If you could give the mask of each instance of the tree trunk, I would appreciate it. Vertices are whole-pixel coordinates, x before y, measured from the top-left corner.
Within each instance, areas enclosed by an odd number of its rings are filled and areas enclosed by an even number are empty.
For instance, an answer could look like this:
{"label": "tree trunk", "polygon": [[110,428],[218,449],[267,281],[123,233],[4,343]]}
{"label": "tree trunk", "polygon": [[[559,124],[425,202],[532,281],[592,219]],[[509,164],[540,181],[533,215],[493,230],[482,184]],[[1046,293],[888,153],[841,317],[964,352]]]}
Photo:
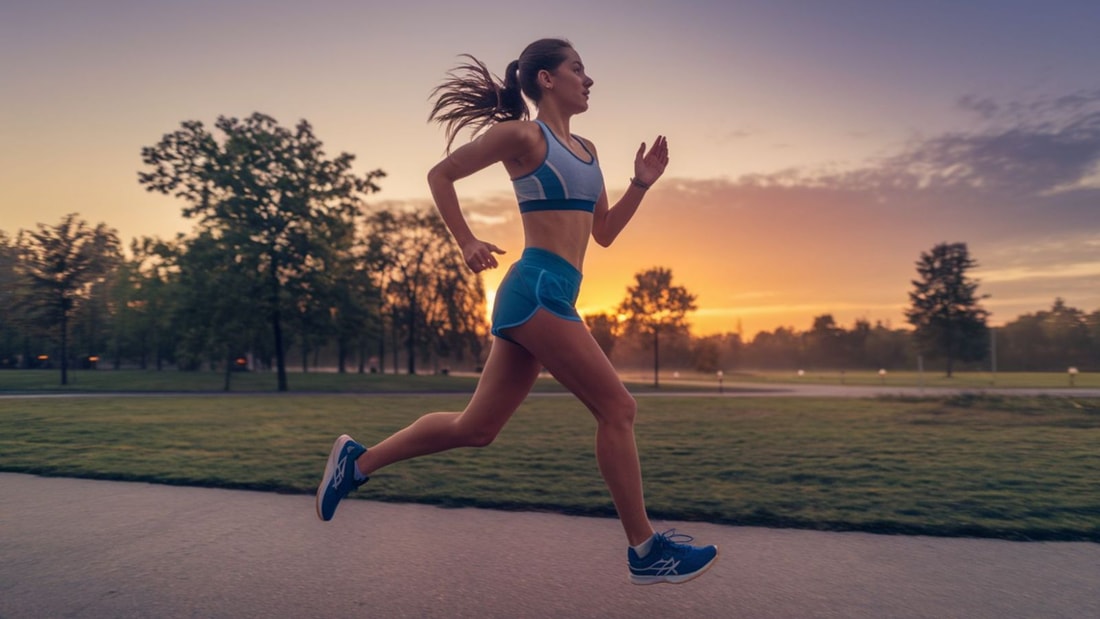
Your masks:
{"label": "tree trunk", "polygon": [[233,370],[233,366],[234,360],[227,343],[225,354],[225,361],[226,365],[224,379],[224,385],[223,389],[226,393],[230,391],[231,383],[231,374]]}
{"label": "tree trunk", "polygon": [[283,335],[281,327],[281,321],[279,297],[279,284],[277,276],[277,264],[272,257],[271,272],[271,316],[277,365],[278,385],[278,391],[283,392],[288,391],[285,358],[285,353],[283,347]]}
{"label": "tree trunk", "polygon": [[659,330],[654,326],[654,387],[659,389]]}
{"label": "tree trunk", "polygon": [[416,371],[415,351],[416,343],[416,331],[415,327],[416,313],[416,305],[414,300],[410,308],[408,326],[407,355],[407,369],[410,376],[415,375]]}
{"label": "tree trunk", "polygon": [[64,308],[61,313],[61,353],[60,357],[61,367],[61,385],[68,385],[67,375],[68,365],[67,334],[68,312]]}
{"label": "tree trunk", "polygon": [[392,318],[391,325],[392,326],[391,333],[392,342],[391,340],[392,358],[393,362],[392,366],[394,375],[399,374],[399,360],[398,356],[399,352],[398,331],[398,316],[395,308]]}

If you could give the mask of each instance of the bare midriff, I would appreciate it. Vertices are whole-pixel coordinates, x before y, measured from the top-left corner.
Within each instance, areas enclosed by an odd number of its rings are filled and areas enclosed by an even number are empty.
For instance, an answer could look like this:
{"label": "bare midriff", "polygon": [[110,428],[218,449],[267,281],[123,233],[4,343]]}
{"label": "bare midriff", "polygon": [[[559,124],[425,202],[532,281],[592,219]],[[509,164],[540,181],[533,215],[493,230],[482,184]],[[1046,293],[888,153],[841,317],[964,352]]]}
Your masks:
{"label": "bare midriff", "polygon": [[525,236],[525,247],[537,247],[558,255],[573,265],[578,271],[583,272],[583,263],[593,224],[593,214],[583,211],[536,211],[522,214]]}

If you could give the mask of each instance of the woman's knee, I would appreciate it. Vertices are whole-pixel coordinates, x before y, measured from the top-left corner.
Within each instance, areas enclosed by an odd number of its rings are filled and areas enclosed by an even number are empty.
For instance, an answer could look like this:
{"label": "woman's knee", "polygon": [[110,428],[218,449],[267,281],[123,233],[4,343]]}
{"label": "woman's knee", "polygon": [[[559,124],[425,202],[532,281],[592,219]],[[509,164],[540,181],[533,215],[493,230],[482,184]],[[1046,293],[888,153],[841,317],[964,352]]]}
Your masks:
{"label": "woman's knee", "polygon": [[609,423],[619,425],[633,425],[637,414],[637,400],[626,390],[602,404],[597,412],[600,421],[604,423]]}
{"label": "woman's knee", "polygon": [[500,428],[480,426],[468,424],[463,424],[460,420],[456,427],[456,435],[461,446],[480,448],[489,446],[493,442],[500,432]]}

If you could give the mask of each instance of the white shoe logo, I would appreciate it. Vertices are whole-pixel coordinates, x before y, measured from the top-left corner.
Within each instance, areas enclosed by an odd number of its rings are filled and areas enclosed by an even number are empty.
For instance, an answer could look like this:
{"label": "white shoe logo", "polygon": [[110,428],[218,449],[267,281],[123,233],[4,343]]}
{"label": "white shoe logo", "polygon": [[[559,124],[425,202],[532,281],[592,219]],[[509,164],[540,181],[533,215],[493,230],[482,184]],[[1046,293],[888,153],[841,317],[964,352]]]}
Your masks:
{"label": "white shoe logo", "polygon": [[680,561],[671,557],[657,561],[647,568],[646,571],[652,571],[656,575],[664,576],[665,575],[674,575],[678,574],[677,569]]}
{"label": "white shoe logo", "polygon": [[338,460],[336,470],[333,479],[333,487],[337,489],[341,486],[345,474],[346,458],[347,458],[346,454],[342,454]]}

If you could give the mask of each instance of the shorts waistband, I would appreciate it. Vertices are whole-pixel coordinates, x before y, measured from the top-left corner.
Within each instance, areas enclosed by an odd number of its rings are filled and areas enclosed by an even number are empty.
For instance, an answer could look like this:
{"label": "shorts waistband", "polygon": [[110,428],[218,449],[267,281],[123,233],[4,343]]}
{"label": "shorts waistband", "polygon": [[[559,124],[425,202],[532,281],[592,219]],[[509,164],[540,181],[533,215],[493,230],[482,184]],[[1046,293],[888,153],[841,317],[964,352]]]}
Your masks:
{"label": "shorts waistband", "polygon": [[551,251],[535,247],[528,247],[523,250],[519,263],[544,269],[551,272],[572,282],[574,286],[579,286],[583,275],[568,261]]}

